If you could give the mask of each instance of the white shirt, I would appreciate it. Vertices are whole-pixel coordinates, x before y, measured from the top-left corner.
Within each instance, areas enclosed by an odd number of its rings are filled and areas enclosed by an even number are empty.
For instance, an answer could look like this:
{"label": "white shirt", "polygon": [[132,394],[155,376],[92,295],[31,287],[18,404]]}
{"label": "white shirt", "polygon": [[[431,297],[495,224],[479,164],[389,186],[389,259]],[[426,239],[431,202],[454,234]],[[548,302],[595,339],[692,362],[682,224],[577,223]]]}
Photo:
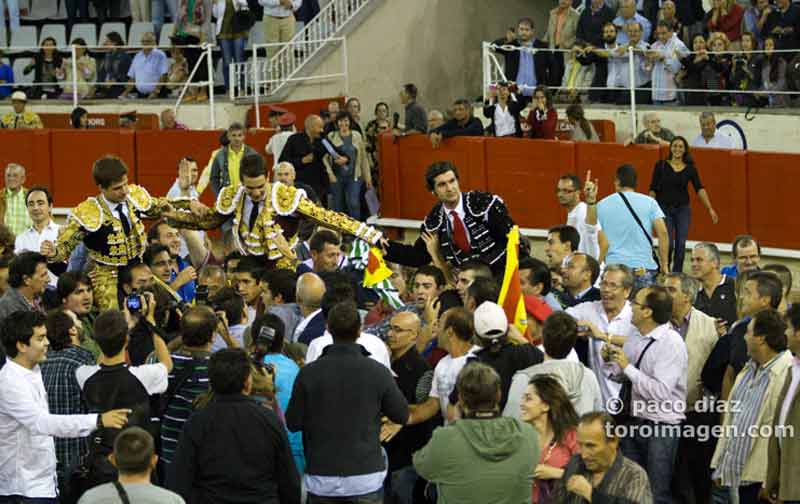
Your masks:
{"label": "white shirt", "polygon": [[431,388],[429,396],[439,399],[441,413],[443,418],[447,418],[447,408],[450,403],[449,397],[457,382],[458,375],[467,362],[467,359],[472,356],[482,348],[478,346],[472,346],[465,355],[454,358],[448,354],[442,358],[435,367]]}
{"label": "white shirt", "polygon": [[580,202],[567,214],[567,224],[575,228],[578,232],[580,236],[580,241],[578,251],[591,256],[599,260],[600,250],[598,239],[598,233],[601,229],[599,223],[595,225],[589,225],[585,223],[588,206],[585,202]]}
{"label": "white shirt", "polygon": [[255,307],[247,305],[246,308],[247,317],[246,326],[250,325],[255,321],[257,313],[257,309]]}
{"label": "white shirt", "polygon": [[[373,335],[361,332],[359,337],[355,342],[363,347],[370,353],[369,357],[383,365],[391,371],[391,361],[388,349],[385,343],[379,338]],[[308,348],[305,361],[306,365],[316,360],[322,355],[324,348],[333,344],[333,339],[331,334],[326,330],[323,335],[311,341]]]}
{"label": "white shirt", "polygon": [[513,135],[516,133],[515,119],[510,113],[508,106],[506,104],[505,110],[499,102],[495,106],[494,116],[495,136],[499,137]]}
{"label": "white shirt", "polygon": [[735,149],[733,142],[729,137],[721,133],[717,130],[711,140],[707,142],[701,133],[692,141],[691,146],[696,147],[716,148],[725,149]]}
{"label": "white shirt", "polygon": [[0,495],[21,495],[32,498],[52,498],[56,496],[56,457],[53,437],[70,438],[88,436],[96,427],[98,414],[76,415],[54,415],[49,413],[48,402],[39,366],[30,371],[9,359],[0,371]]}
{"label": "white shirt", "polygon": [[128,219],[128,223],[131,223],[128,209],[127,200],[123,202],[119,203],[115,203],[108,200],[105,196],[101,195],[101,197],[104,201],[111,211],[114,217],[119,218],[119,214],[117,211],[117,206],[122,204],[122,214]]}
{"label": "white shirt", "polygon": [[[33,225],[16,237],[14,254],[19,254],[26,251],[40,252],[42,242],[46,240],[55,243],[57,240],[60,227],[54,221],[50,220],[40,234]],[[50,280],[48,284],[54,288],[57,284],[57,278],[52,272],[48,272]]]}
{"label": "white shirt", "polygon": [[[184,196],[182,192],[177,178],[167,193],[168,198],[182,198],[198,199],[199,195],[194,185],[190,186],[188,196]],[[185,257],[189,256],[189,251],[185,240],[183,236],[181,236],[181,246],[179,254],[181,257]],[[205,241],[206,231],[194,231],[201,234],[201,240]]]}
{"label": "white shirt", "polygon": [[[454,209],[450,209],[443,205],[442,204],[442,209],[445,213],[447,217],[449,225],[450,232],[454,234],[454,227],[453,223],[454,219],[450,212],[455,211],[456,215],[461,219],[462,223],[464,223],[465,217],[464,202],[463,193],[459,195],[459,200],[457,205]],[[469,232],[466,228],[466,224],[464,224],[465,229],[466,233],[467,242],[471,243]]]}
{"label": "white shirt", "polygon": [[[791,381],[785,397],[781,406],[778,425],[786,425],[786,419],[793,403],[800,383],[800,359],[796,356],[792,359],[791,372]],[[778,436],[778,440],[779,444],[782,444],[783,436]]]}
{"label": "white shirt", "polygon": [[302,320],[296,327],[294,333],[291,338],[292,342],[297,342],[299,337],[307,327],[311,320],[321,312],[321,309],[317,309]]}
{"label": "white shirt", "polygon": [[[609,321],[601,301],[581,303],[564,311],[577,320],[585,320],[595,325],[602,332],[629,338],[638,333],[632,322],[632,309],[630,304],[627,300],[624,307],[615,318]],[[618,398],[621,387],[620,383],[610,379],[610,375],[614,372],[613,365],[605,362],[601,356],[601,348],[606,343],[592,337],[589,342],[589,366],[596,375],[600,387],[604,405],[612,398]]]}
{"label": "white shirt", "polygon": [[[237,324],[229,327],[229,331],[231,338],[238,343],[241,348],[245,348],[244,341],[244,333],[248,326],[247,324]],[[215,332],[211,349],[211,353],[214,353],[220,350],[228,348],[227,344],[220,334]]]}
{"label": "white shirt", "polygon": [[283,150],[287,142],[289,137],[296,133],[293,131],[281,131],[271,137],[265,149],[267,153],[272,154],[273,158],[273,169],[277,166]]}

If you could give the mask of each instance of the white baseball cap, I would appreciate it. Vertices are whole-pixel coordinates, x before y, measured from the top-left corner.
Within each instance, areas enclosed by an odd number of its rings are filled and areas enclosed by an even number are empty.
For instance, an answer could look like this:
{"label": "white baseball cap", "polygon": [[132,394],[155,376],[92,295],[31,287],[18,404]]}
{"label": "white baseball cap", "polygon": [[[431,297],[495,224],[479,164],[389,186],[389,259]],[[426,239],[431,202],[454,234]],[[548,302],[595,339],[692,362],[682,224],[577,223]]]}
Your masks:
{"label": "white baseball cap", "polygon": [[25,93],[21,91],[15,91],[11,96],[11,100],[14,101],[27,101],[27,97]]}
{"label": "white baseball cap", "polygon": [[477,336],[483,339],[493,340],[501,338],[508,332],[508,319],[502,307],[495,303],[487,301],[481,304],[474,312],[474,325]]}

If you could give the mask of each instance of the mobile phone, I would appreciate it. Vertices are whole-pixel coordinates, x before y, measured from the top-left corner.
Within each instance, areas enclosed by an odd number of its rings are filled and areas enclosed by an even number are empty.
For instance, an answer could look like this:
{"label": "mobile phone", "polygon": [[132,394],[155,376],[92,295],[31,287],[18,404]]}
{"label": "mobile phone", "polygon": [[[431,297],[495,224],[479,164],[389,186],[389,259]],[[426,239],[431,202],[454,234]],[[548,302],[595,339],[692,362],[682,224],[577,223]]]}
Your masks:
{"label": "mobile phone", "polygon": [[136,291],[127,296],[126,301],[126,306],[129,312],[133,313],[138,312],[142,309],[142,303],[141,296]]}
{"label": "mobile phone", "polygon": [[197,305],[207,305],[209,296],[208,285],[198,285],[196,289],[195,301]]}

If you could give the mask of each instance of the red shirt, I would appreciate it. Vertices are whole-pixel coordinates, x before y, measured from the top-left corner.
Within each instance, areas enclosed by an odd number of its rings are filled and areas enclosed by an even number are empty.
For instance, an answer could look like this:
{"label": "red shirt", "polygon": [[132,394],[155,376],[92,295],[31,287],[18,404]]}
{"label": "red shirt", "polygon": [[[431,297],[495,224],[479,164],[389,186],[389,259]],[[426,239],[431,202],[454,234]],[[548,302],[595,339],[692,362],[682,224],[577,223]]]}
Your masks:
{"label": "red shirt", "polygon": [[541,112],[535,108],[530,111],[527,121],[530,126],[530,134],[531,138],[548,139],[555,139],[556,137],[555,133],[558,119],[557,111],[554,109],[549,109],[544,117]]}
{"label": "red shirt", "polygon": [[709,16],[707,26],[710,32],[723,32],[731,43],[740,39],[742,31],[742,21],[745,10],[735,2],[731,4],[731,10],[726,15],[719,17],[716,23],[713,23],[713,11],[709,12]]}
{"label": "red shirt", "polygon": [[[546,465],[559,468],[565,468],[572,456],[578,452],[578,448],[575,430],[570,430],[565,435],[562,443],[552,444],[541,452],[538,464]],[[539,480],[535,479],[532,488],[532,502],[535,504],[538,502],[540,489]],[[549,484],[555,484],[556,480],[546,480],[552,482]]]}

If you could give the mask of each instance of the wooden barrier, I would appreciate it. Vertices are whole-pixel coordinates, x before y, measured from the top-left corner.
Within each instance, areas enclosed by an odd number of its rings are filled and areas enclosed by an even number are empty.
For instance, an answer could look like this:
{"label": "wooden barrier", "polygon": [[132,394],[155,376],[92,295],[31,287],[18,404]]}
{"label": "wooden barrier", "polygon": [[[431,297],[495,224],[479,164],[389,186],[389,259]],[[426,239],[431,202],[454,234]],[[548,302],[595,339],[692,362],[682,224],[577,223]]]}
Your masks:
{"label": "wooden barrier", "polygon": [[[119,128],[119,122],[120,114],[108,113],[94,113],[90,112],[88,118],[90,127],[100,129],[115,129]],[[71,114],[67,113],[38,113],[41,119],[45,128],[56,129],[72,129]],[[137,113],[137,119],[136,130],[160,130],[160,119],[157,114],[143,113]]]}
{"label": "wooden barrier", "polygon": [[[446,140],[439,149],[433,149],[426,136],[401,137],[395,144],[390,134],[380,138],[381,158],[382,218],[422,219],[436,201],[424,188],[424,172],[432,162],[451,160],[459,169],[463,190],[478,189],[490,191],[504,198],[516,222],[523,227],[546,228],[565,221],[565,211],[559,207],[554,191],[559,175],[572,172],[584,179],[590,169],[593,180],[598,178],[600,197],[612,194],[615,169],[622,164],[632,164],[638,171],[638,191],[648,193],[655,162],[666,157],[668,150],[654,145],[635,145],[626,147],[620,144],[512,139],[500,139],[488,137],[463,137]],[[800,224],[790,218],[795,196],[794,188],[800,185],[800,170],[796,169],[800,155],[793,154],[735,151],[697,148],[692,150],[701,179],[721,220],[714,226],[707,212],[691,188],[692,221],[689,239],[730,243],[737,234],[751,233],[765,246],[800,249]]]}
{"label": "wooden barrier", "polygon": [[9,130],[1,129],[0,134],[0,166],[4,169],[10,163],[15,163],[26,167],[26,186],[43,185],[53,189],[52,180],[53,174],[51,168],[50,156],[51,150],[51,136],[49,130]]}

